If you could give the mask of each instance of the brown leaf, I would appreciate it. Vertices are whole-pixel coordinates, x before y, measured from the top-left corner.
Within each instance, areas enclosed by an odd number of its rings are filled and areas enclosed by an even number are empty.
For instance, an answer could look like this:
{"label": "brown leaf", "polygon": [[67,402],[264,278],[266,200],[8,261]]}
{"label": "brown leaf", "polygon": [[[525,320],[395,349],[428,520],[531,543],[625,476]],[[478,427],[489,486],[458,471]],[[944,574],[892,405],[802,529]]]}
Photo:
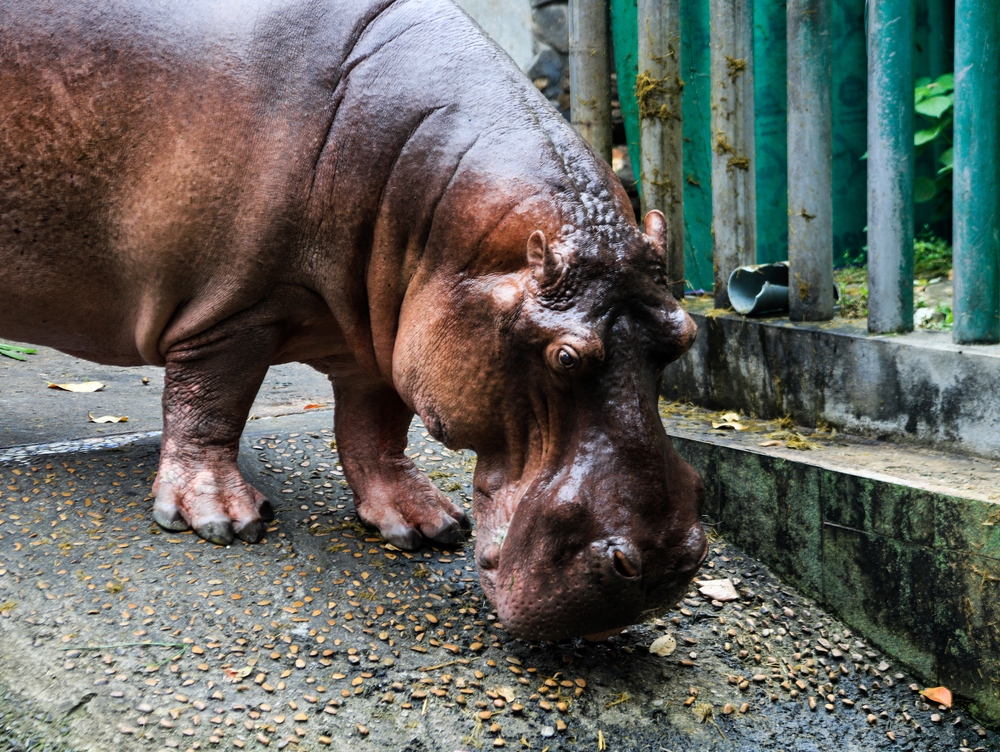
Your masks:
{"label": "brown leaf", "polygon": [[706,597],[721,602],[726,602],[736,600],[740,597],[730,579],[723,579],[721,580],[710,580],[697,582],[696,584],[700,593]]}
{"label": "brown leaf", "polygon": [[249,666],[246,666],[238,670],[231,668],[225,669],[226,677],[231,681],[236,682],[245,678],[253,672],[253,668]]}
{"label": "brown leaf", "polygon": [[927,698],[931,702],[951,708],[953,700],[951,691],[947,687],[941,686],[922,689],[920,694]]}
{"label": "brown leaf", "polygon": [[739,431],[746,430],[746,427],[742,424],[738,422],[718,422],[712,421],[712,429],[725,429]]}
{"label": "brown leaf", "polygon": [[670,656],[676,649],[676,640],[672,634],[667,633],[659,637],[650,645],[649,649],[651,653],[664,657]]}
{"label": "brown leaf", "polygon": [[702,724],[713,718],[714,712],[713,706],[709,703],[702,703],[694,707],[694,712]]}
{"label": "brown leaf", "polygon": [[78,393],[89,393],[98,391],[103,389],[105,385],[103,383],[94,381],[79,383],[68,383],[64,384],[48,383],[48,388]]}
{"label": "brown leaf", "polygon": [[102,424],[111,423],[121,423],[129,421],[127,416],[120,416],[122,417],[108,415],[95,418],[88,410],[88,418],[90,422]]}

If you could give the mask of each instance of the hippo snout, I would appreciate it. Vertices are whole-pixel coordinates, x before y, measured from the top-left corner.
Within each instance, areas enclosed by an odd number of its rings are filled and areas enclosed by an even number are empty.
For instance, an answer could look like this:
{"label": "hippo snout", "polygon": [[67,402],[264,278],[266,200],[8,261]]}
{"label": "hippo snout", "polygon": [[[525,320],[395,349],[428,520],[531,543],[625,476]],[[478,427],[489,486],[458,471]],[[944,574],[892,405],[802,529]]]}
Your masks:
{"label": "hippo snout", "polygon": [[692,317],[683,308],[679,307],[674,315],[677,326],[677,332],[679,355],[687,352],[695,342],[697,336],[698,328],[696,323]]}

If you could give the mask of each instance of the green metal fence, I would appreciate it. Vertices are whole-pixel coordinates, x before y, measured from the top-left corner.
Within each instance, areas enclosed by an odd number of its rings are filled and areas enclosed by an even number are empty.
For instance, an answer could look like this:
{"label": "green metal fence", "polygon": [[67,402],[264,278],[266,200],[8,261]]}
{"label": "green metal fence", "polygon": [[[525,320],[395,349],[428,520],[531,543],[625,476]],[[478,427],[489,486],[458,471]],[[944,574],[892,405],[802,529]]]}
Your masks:
{"label": "green metal fence", "polygon": [[[913,91],[916,78],[956,71],[953,212],[936,229],[946,233],[954,226],[955,338],[958,343],[1000,342],[1000,194],[997,189],[1000,140],[1000,4],[995,0],[663,0],[571,0],[608,11],[619,91],[633,165],[641,184],[645,168],[683,176],[683,188],[668,195],[673,207],[684,201],[673,268],[683,268],[689,289],[712,289],[714,281],[726,278],[733,264],[787,260],[790,247],[797,284],[790,285],[794,319],[829,319],[829,302],[812,296],[812,291],[825,289],[831,261],[839,267],[867,259],[869,270],[869,329],[876,333],[913,329],[913,229],[933,220],[927,204],[914,204],[914,175],[936,170],[942,147],[936,146],[917,161],[913,146]],[[644,125],[634,83],[657,81],[659,68],[649,68],[648,60],[679,55],[681,144],[662,148],[664,154],[682,153],[683,171],[661,155],[641,155]],[[645,65],[640,62],[640,35],[652,19],[677,19],[678,43],[652,35]],[[643,206],[662,209],[663,191],[653,191]],[[726,302],[716,289],[717,305]]]}

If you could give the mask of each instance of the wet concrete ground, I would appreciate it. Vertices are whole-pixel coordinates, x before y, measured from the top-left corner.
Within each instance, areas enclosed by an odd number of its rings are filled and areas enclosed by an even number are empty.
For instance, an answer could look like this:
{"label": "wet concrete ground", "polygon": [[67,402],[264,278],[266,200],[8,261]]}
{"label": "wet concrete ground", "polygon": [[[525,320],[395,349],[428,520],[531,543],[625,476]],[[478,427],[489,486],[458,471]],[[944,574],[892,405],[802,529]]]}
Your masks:
{"label": "wet concrete ground", "polygon": [[[0,356],[0,459],[4,456],[3,448],[93,438],[92,445],[101,445],[103,439],[117,434],[158,431],[162,427],[161,404],[164,369],[150,366],[130,368],[100,365],[69,356],[48,348],[39,347],[24,363]],[[312,369],[296,363],[276,366],[270,369],[251,410],[251,416],[260,419],[301,412],[306,405],[318,405],[329,408],[332,403],[332,389],[327,377]],[[73,383],[98,380],[106,387],[94,393],[74,393],[47,388],[48,383]],[[89,422],[88,412],[96,417],[110,415],[129,418],[126,423],[100,424]]]}
{"label": "wet concrete ground", "polygon": [[[527,643],[508,637],[479,588],[471,549],[400,552],[357,525],[325,412],[248,423],[241,460],[245,474],[276,503],[277,520],[261,544],[215,547],[190,534],[167,533],[152,523],[150,490],[159,452],[155,437],[115,449],[0,461],[0,749],[248,749],[469,750],[487,747],[544,750],[913,750],[1000,749],[1000,739],[962,711],[929,706],[910,686],[914,681],[850,631],[732,547],[717,539],[701,579],[730,578],[741,596],[731,603],[713,603],[694,588],[676,609],[605,643]],[[408,450],[445,493],[468,505],[473,455],[443,449],[415,422]],[[649,653],[649,645],[668,633],[677,647],[669,657]]]}

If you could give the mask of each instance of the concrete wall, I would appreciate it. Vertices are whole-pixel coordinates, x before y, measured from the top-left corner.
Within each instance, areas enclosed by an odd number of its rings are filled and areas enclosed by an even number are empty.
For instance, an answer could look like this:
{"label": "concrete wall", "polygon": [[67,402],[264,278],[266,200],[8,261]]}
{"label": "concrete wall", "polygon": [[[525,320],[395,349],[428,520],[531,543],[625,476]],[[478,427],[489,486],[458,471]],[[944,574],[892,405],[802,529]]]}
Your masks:
{"label": "concrete wall", "polygon": [[532,14],[530,0],[454,0],[457,4],[470,14],[513,59],[522,70],[527,70],[531,64],[534,57],[534,38],[532,30]]}
{"label": "concrete wall", "polygon": [[816,426],[822,421],[844,432],[895,442],[924,444],[943,450],[1000,459],[1000,346],[961,346],[953,344],[949,333],[922,331],[901,335],[869,336],[862,320],[837,319],[832,322],[798,325],[781,318],[745,319],[735,314],[715,315],[707,301],[687,305],[700,331],[692,350],[665,370],[664,396],[715,409],[733,409],[770,419],[789,415],[797,425]]}

